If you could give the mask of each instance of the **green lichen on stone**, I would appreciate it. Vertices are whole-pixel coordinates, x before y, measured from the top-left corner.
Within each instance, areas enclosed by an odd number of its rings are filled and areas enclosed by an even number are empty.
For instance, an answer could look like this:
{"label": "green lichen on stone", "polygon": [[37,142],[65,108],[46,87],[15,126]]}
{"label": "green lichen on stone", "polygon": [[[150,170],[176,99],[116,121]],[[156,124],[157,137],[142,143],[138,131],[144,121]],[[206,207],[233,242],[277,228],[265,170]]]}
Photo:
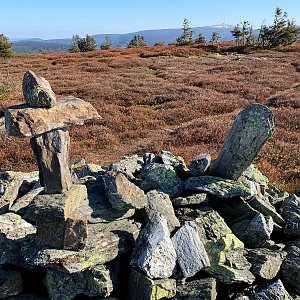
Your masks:
{"label": "green lichen on stone", "polygon": [[150,299],[153,300],[157,300],[165,298],[170,298],[175,296],[176,294],[176,285],[174,280],[167,279],[163,279],[161,280],[157,280],[155,281],[151,280],[152,282],[152,290]]}
{"label": "green lichen on stone", "polygon": [[239,179],[239,182],[241,182],[245,184],[248,184],[248,181],[252,181],[257,183],[266,188],[268,187],[269,182],[268,178],[261,173],[252,163],[248,168],[244,171]]}
{"label": "green lichen on stone", "polygon": [[87,269],[95,266],[101,264],[105,263],[105,258],[104,254],[94,253],[94,254],[87,258],[81,258],[80,261],[81,266],[82,264],[82,269]]}

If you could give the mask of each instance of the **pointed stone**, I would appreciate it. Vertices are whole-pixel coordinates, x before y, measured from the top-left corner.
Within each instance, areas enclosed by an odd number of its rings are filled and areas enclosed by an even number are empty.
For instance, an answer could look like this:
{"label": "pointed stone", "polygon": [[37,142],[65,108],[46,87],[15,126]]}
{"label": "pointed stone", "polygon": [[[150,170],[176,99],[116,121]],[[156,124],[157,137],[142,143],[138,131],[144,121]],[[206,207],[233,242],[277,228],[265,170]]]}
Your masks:
{"label": "pointed stone", "polygon": [[166,219],[162,216],[154,215],[147,224],[141,231],[139,236],[132,256],[131,265],[134,267],[139,269],[152,279],[167,278],[171,276],[176,264],[176,252],[173,245],[167,225]]}
{"label": "pointed stone", "polygon": [[211,156],[207,153],[203,153],[205,154],[201,154],[191,160],[193,161],[190,162],[189,169],[193,176],[202,176],[208,169],[210,165],[211,161]]}
{"label": "pointed stone", "polygon": [[264,144],[271,136],[274,130],[274,125],[273,114],[271,110],[265,106],[256,103],[248,106],[239,113],[234,122],[227,136],[224,144],[216,160],[214,161],[211,172],[215,176],[236,180],[241,176],[243,172],[247,169],[256,157],[261,148]]}
{"label": "pointed stone", "polygon": [[197,228],[197,224],[193,222],[186,222],[175,234],[172,238],[173,243],[176,251],[178,263],[183,274],[185,278],[191,277],[204,268],[209,267],[210,265],[209,259],[203,244],[199,236]]}
{"label": "pointed stone", "polygon": [[44,107],[49,108],[55,106],[56,102],[56,98],[54,92],[53,92],[49,83],[45,78],[37,76],[35,73],[29,70],[24,74],[23,81],[23,94],[25,102],[31,107]]}
{"label": "pointed stone", "polygon": [[68,191],[72,184],[71,176],[68,164],[69,162],[69,153],[70,137],[67,128],[55,130],[42,134],[31,139],[31,146],[36,158],[38,164],[41,184],[44,188],[46,194],[59,194]]}

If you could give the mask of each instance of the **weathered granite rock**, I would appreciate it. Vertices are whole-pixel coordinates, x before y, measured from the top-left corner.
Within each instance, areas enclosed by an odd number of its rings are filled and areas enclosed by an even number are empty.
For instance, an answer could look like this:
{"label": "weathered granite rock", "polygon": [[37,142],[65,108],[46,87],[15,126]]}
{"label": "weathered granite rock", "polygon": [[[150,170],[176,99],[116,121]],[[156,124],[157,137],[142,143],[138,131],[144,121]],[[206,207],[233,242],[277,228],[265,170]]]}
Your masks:
{"label": "weathered granite rock", "polygon": [[71,216],[74,211],[83,204],[87,197],[87,188],[83,185],[72,185],[70,190],[62,194],[40,195],[36,196],[28,207],[28,208],[24,217],[27,220],[46,223],[59,222],[64,221]]}
{"label": "weathered granite rock", "polygon": [[283,201],[282,210],[282,215],[286,222],[284,233],[289,236],[296,236],[300,237],[300,197],[298,197],[294,194],[292,194],[292,195],[288,197]]}
{"label": "weathered granite rock", "polygon": [[162,215],[166,218],[168,226],[170,232],[172,232],[175,228],[180,226],[180,224],[175,214],[170,197],[166,194],[162,192],[159,192],[155,190],[154,190],[147,192],[148,205],[145,209],[146,213],[146,220],[148,221],[157,213]]}
{"label": "weathered granite rock", "polygon": [[172,166],[154,163],[149,165],[144,168],[138,176],[138,179],[142,181],[139,184],[140,188],[147,192],[155,189],[165,193],[172,197],[180,196],[182,189],[181,185],[181,181],[177,175],[175,170]]}
{"label": "weathered granite rock", "polygon": [[129,298],[127,299],[134,300],[150,300],[169,299],[175,296],[176,292],[176,281],[173,279],[164,279],[152,280],[144,275],[132,269],[129,280]]}
{"label": "weathered granite rock", "polygon": [[0,250],[0,265],[9,264],[18,265],[20,260],[20,249],[23,244],[29,239],[33,237],[36,231],[35,227],[29,223],[25,221],[18,215],[11,213],[0,215]]}
{"label": "weathered granite rock", "polygon": [[265,106],[256,103],[248,106],[238,114],[227,136],[224,144],[216,160],[214,161],[211,172],[215,176],[236,180],[241,176],[243,172],[247,169],[256,157],[259,151],[264,144],[271,136],[274,130],[274,124],[272,111]]}
{"label": "weathered granite rock", "polygon": [[256,249],[248,249],[246,255],[247,259],[252,265],[251,269],[250,269],[252,273],[261,277],[268,280],[275,278],[279,271],[282,263],[286,255],[286,252],[280,251],[274,251],[263,248]]}
{"label": "weathered granite rock", "polygon": [[42,108],[32,108],[24,104],[9,107],[5,109],[5,125],[7,134],[11,136],[24,137],[33,137],[52,130],[67,127],[71,125],[81,125],[86,121],[101,118],[91,104],[73,96],[67,96],[59,99],[54,107],[48,109]]}
{"label": "weathered granite rock", "polygon": [[17,295],[21,293],[23,288],[21,273],[17,271],[8,270],[4,270],[0,269],[0,299],[4,299],[13,296]]}
{"label": "weathered granite rock", "polygon": [[109,296],[113,289],[113,285],[110,276],[110,272],[104,267],[106,266],[101,265],[89,270],[72,274],[69,274],[62,272],[49,268],[46,274],[45,283],[51,300],[70,300],[74,299],[77,295],[85,295],[91,297],[100,296],[105,297]]}
{"label": "weathered granite rock", "polygon": [[20,215],[23,216],[26,212],[28,206],[36,196],[40,194],[44,189],[40,184],[40,182],[37,182],[30,191],[20,198],[17,199],[10,209],[10,211]]}
{"label": "weathered granite rock", "polygon": [[3,193],[0,194],[0,213],[4,213],[8,211],[14,203],[18,197],[19,191],[21,187],[24,182],[33,182],[37,180],[38,180],[38,176],[37,172],[21,173],[23,172],[15,172],[7,171],[9,172],[1,173],[0,176],[0,185],[2,185]]}
{"label": "weathered granite rock", "polygon": [[42,222],[37,223],[36,245],[47,246],[53,248],[71,250],[79,250],[84,248],[87,236],[87,221],[85,216],[77,210],[64,221],[48,223]]}
{"label": "weathered granite rock", "polygon": [[111,164],[109,169],[114,172],[117,173],[122,173],[128,177],[130,179],[134,179],[136,174],[142,169],[143,165],[143,158],[138,156],[139,155],[132,155],[134,156],[124,157],[122,160],[115,163]]}
{"label": "weathered granite rock", "polygon": [[195,280],[193,281],[187,282],[183,285],[178,285],[177,287],[176,300],[188,300],[186,299],[193,300],[215,300],[217,296],[216,281],[216,279],[212,278],[207,278],[203,279]]}
{"label": "weathered granite rock", "polygon": [[204,205],[208,205],[209,201],[209,198],[207,194],[205,193],[198,193],[200,194],[195,194],[190,196],[173,198],[172,200],[171,200],[174,207],[178,207],[194,205],[200,205],[198,204]]}
{"label": "weathered granite rock", "polygon": [[251,220],[245,220],[234,224],[232,227],[233,232],[244,242],[247,247],[251,247],[255,248],[263,246],[270,237],[273,230],[273,225],[274,225],[272,217],[264,217],[261,213],[256,213]]}
{"label": "weathered granite rock", "polygon": [[103,178],[105,186],[105,191],[109,201],[113,208],[120,210],[126,209],[133,208],[141,209],[147,205],[147,198],[143,190],[142,190],[137,186],[128,180],[124,174],[119,173],[119,174],[112,172],[108,172]]}
{"label": "weathered granite rock", "polygon": [[282,264],[281,271],[283,275],[284,281],[294,288],[297,293],[300,293],[300,239],[298,239],[294,241],[289,243],[284,250],[288,253],[284,260]]}
{"label": "weathered granite rock", "polygon": [[201,192],[205,192],[218,197],[223,198],[231,198],[239,196],[248,197],[255,194],[255,190],[254,186],[250,185],[245,185],[236,181],[210,176],[202,176],[198,177],[192,177],[186,180],[184,184],[184,188],[188,191]]}
{"label": "weathered granite rock", "polygon": [[30,141],[32,149],[36,157],[39,169],[40,181],[41,184],[44,188],[46,194],[57,194],[65,192],[69,190],[72,184],[71,175],[68,164],[69,160],[69,152],[70,138],[68,130],[65,128],[50,131],[34,137]]}
{"label": "weathered granite rock", "polygon": [[171,152],[162,150],[161,153],[161,157],[163,164],[167,165],[171,165],[174,168],[178,175],[185,177],[189,172],[189,170],[186,165],[183,158],[182,157],[173,155]]}
{"label": "weathered granite rock", "polygon": [[194,222],[186,222],[175,234],[172,238],[173,243],[176,251],[178,263],[185,279],[186,278],[191,277],[203,269],[210,266],[210,262],[203,244],[199,236],[197,228],[197,224]]}
{"label": "weathered granite rock", "polygon": [[213,211],[203,212],[201,217],[196,219],[195,221],[198,226],[198,230],[200,238],[203,242],[209,258],[210,263],[210,267],[204,269],[213,276],[222,282],[228,284],[245,282],[250,284],[256,279],[249,270],[251,266],[243,255],[244,245],[231,231],[224,221],[217,212]]}
{"label": "weathered granite rock", "polygon": [[255,292],[255,294],[249,296],[249,300],[293,300],[293,299],[286,290],[283,284],[279,278],[278,280],[272,283],[269,283],[259,289]]}
{"label": "weathered granite rock", "polygon": [[154,215],[147,224],[141,231],[139,236],[132,256],[131,265],[139,269],[147,275],[148,277],[156,279],[161,278],[167,278],[171,276],[176,264],[176,253],[170,235],[165,217],[157,215]]}
{"label": "weathered granite rock", "polygon": [[265,189],[268,187],[269,182],[268,178],[261,173],[255,166],[256,165],[251,164],[242,174],[238,179],[238,181],[247,183],[249,180],[259,184]]}
{"label": "weathered granite rock", "polygon": [[193,176],[200,176],[204,174],[208,169],[210,165],[211,161],[211,156],[207,153],[203,153],[205,154],[201,154],[191,160],[193,161],[190,162],[189,169]]}
{"label": "weathered granite rock", "polygon": [[108,223],[88,224],[88,236],[86,242],[85,248],[79,251],[62,250],[52,249],[41,249],[35,246],[29,247],[22,249],[22,255],[24,263],[28,269],[33,269],[36,267],[50,267],[70,274],[85,271],[83,270],[94,268],[95,266],[105,264],[126,253],[131,252],[134,246],[135,242],[140,230],[140,224],[134,222],[129,220],[121,220]]}
{"label": "weathered granite rock", "polygon": [[72,177],[74,183],[86,184],[86,183],[91,181],[95,181],[99,178],[100,178],[106,173],[107,169],[108,168],[95,164],[85,164],[85,160],[81,159],[73,164],[71,167],[71,171]]}
{"label": "weathered granite rock", "polygon": [[44,107],[49,108],[55,106],[56,102],[56,98],[54,92],[53,92],[49,83],[45,78],[37,76],[35,73],[29,70],[24,74],[23,81],[23,94],[25,102],[31,107]]}

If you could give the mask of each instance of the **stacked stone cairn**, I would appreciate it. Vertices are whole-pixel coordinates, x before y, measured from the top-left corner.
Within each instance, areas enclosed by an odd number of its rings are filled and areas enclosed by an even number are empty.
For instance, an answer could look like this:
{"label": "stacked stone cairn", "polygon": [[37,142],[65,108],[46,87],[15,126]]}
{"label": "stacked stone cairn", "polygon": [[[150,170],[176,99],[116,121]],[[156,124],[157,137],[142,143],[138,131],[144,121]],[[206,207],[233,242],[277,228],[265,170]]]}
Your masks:
{"label": "stacked stone cairn", "polygon": [[9,107],[5,111],[5,125],[8,136],[30,137],[30,143],[37,160],[39,171],[26,173],[9,171],[0,174],[0,299],[42,299],[60,300],[83,299],[120,299],[138,300],[179,299],[186,300],[221,299],[266,300],[300,299],[300,204],[299,191],[291,194],[280,191],[269,183],[267,178],[252,164],[258,152],[274,131],[273,114],[267,107],[259,104],[251,104],[239,113],[216,160],[212,161],[210,155],[206,153],[195,157],[187,167],[182,158],[164,150],[160,154],[146,153],[141,157],[136,155],[127,157],[107,167],[86,163],[83,159],[69,166],[69,139],[68,127],[101,118],[89,103],[75,97],[56,97],[47,81],[28,70],[24,76],[23,89],[25,104]]}

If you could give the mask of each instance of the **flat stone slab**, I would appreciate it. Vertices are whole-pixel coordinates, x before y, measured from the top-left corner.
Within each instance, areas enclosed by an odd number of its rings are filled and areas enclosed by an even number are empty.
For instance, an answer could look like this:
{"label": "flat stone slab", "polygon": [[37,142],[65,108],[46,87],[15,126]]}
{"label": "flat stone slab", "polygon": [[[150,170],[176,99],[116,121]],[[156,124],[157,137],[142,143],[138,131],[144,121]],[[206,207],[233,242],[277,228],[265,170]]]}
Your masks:
{"label": "flat stone slab", "polygon": [[70,96],[61,97],[57,102],[56,106],[49,108],[32,108],[27,104],[23,104],[9,107],[5,109],[5,123],[6,131],[9,136],[26,137],[33,137],[38,135],[55,129],[67,127],[71,125],[82,125],[85,121],[97,119],[101,118],[95,108],[89,103],[81,99]]}

